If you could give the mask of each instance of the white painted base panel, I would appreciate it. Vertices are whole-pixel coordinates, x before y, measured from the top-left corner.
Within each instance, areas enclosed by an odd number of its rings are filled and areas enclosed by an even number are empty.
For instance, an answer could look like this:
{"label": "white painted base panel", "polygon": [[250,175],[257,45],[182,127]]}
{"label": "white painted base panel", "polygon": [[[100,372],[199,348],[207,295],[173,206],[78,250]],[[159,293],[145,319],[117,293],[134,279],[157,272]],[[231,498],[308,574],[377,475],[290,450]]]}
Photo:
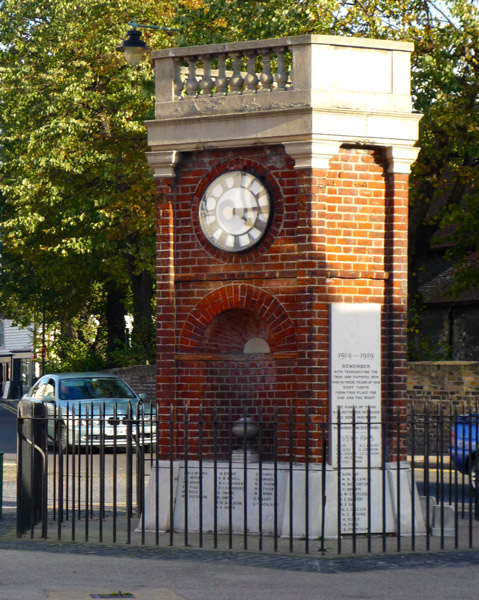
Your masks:
{"label": "white painted base panel", "polygon": [[[305,537],[307,526],[309,538],[329,537],[334,538],[340,534],[363,533],[380,533],[384,530],[389,533],[411,534],[413,514],[415,519],[414,534],[425,533],[425,525],[418,492],[411,487],[411,471],[408,463],[401,463],[398,471],[396,463],[387,464],[384,472],[380,469],[371,469],[369,477],[367,469],[357,468],[353,477],[352,469],[343,469],[339,472],[328,465],[323,473],[321,465],[310,466],[306,476],[305,464],[294,464],[292,468],[286,463],[279,463],[275,469],[274,463],[263,463],[261,470],[258,463],[232,464],[231,471],[228,462],[218,462],[202,461],[202,500],[200,504],[200,469],[198,461],[189,461],[187,473],[182,461],[174,462],[170,474],[170,461],[162,461],[152,466],[146,491],[145,530],[165,532],[171,528],[170,508],[173,507],[173,529],[177,531],[210,532],[215,529],[215,493],[216,497],[216,528],[219,533],[229,531],[231,525],[233,533],[244,533],[245,527],[252,534],[260,532],[260,523],[263,534],[277,534],[284,537],[289,536],[291,522],[294,537]],[[309,510],[308,524],[305,517],[307,503]],[[338,481],[341,481],[341,495],[338,494]],[[323,479],[327,482],[323,495]],[[173,502],[169,502],[171,488]],[[339,504],[341,517],[337,518]],[[306,486],[309,499],[306,503]],[[414,512],[411,506],[414,497]]]}

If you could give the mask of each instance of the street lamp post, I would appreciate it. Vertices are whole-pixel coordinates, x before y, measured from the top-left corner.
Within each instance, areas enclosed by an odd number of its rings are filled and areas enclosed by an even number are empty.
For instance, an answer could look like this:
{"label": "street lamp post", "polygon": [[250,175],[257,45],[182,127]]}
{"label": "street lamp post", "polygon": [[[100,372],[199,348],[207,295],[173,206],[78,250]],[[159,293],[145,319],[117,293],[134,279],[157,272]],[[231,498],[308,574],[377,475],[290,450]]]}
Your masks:
{"label": "street lamp post", "polygon": [[41,373],[42,377],[45,373],[46,359],[46,304],[44,296],[42,302],[42,336],[41,359]]}

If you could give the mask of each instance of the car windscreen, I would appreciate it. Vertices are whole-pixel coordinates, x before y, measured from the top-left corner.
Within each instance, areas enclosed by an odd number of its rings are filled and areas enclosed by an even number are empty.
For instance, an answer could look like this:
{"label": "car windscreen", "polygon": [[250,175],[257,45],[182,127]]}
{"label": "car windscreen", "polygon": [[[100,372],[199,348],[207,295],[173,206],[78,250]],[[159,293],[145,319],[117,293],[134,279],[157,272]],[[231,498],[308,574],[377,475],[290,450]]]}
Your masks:
{"label": "car windscreen", "polygon": [[89,400],[110,398],[113,399],[135,399],[137,398],[133,391],[122,381],[117,378],[86,378],[64,379],[60,381],[59,396],[61,400]]}

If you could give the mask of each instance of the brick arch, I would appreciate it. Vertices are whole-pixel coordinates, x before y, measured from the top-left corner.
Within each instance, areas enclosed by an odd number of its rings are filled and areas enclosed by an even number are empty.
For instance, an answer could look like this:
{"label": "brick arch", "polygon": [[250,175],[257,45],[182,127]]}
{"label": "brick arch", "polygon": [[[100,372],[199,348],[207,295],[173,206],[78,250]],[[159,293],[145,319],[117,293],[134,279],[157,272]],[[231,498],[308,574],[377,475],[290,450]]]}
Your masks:
{"label": "brick arch", "polygon": [[296,339],[294,327],[290,317],[278,299],[264,290],[250,285],[232,284],[220,288],[209,293],[195,306],[186,319],[180,338],[179,347],[181,352],[196,352],[207,351],[203,346],[203,342],[206,330],[215,317],[226,311],[239,310],[257,315],[264,323],[264,330],[268,335],[267,340],[272,352],[296,350]]}
{"label": "brick arch", "polygon": [[249,158],[238,156],[240,157],[229,158],[221,161],[209,171],[207,175],[200,180],[195,191],[195,198],[201,198],[207,187],[215,178],[224,173],[230,171],[246,171],[251,172],[264,181],[269,188],[274,192],[276,196],[281,196],[281,187],[271,172],[262,162]]}

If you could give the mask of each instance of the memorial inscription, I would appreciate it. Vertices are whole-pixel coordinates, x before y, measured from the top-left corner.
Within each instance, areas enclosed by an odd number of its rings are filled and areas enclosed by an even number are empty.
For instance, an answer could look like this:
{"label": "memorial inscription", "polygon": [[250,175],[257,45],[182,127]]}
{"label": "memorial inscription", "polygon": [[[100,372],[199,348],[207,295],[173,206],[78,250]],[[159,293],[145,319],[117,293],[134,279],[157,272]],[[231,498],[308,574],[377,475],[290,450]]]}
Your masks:
{"label": "memorial inscription", "polygon": [[[176,528],[181,529],[185,527],[185,515],[188,514],[188,530],[199,531],[200,495],[202,498],[201,507],[203,531],[212,531],[215,523],[214,500],[216,496],[216,523],[219,531],[228,531],[230,522],[235,531],[243,531],[245,522],[245,506],[247,517],[247,529],[252,532],[259,531],[259,514],[260,502],[262,510],[261,519],[263,532],[272,532],[274,527],[274,506],[275,474],[273,469],[265,467],[260,472],[258,467],[249,465],[247,469],[235,466],[231,470],[227,464],[220,464],[216,470],[216,487],[214,477],[214,469],[210,466],[202,468],[202,488],[200,494],[200,470],[198,466],[190,466],[186,478],[184,468],[180,468],[178,486],[178,491],[174,514],[174,523]],[[284,509],[284,490],[286,489],[287,475],[286,471],[281,471],[276,474],[277,479],[278,501],[276,516],[277,521],[281,522]],[[186,502],[188,511],[185,511]]]}
{"label": "memorial inscription", "polygon": [[331,305],[331,329],[330,384],[332,439],[330,460],[333,465],[337,465],[340,459],[342,466],[379,466],[381,455],[381,354],[380,325],[381,307],[377,304],[349,304],[337,303]]}

